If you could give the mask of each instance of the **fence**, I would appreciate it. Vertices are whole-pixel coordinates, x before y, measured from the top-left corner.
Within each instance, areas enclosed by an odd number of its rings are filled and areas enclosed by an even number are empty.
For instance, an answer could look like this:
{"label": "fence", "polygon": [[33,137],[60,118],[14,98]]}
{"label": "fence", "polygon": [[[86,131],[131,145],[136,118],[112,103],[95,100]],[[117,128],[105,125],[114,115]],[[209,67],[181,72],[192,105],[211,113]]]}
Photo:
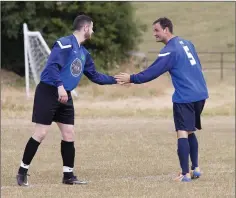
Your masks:
{"label": "fence", "polygon": [[[198,53],[201,63],[202,61],[203,65],[204,66],[204,63],[208,63],[213,64],[217,63],[221,64],[219,66],[221,67],[204,67],[202,68],[205,70],[220,70],[220,77],[222,81],[224,77],[224,70],[234,70],[235,72],[235,53],[233,52],[200,52]],[[201,58],[202,54],[204,56],[209,55],[213,55],[217,57],[217,59],[211,60],[206,60]],[[227,64],[232,64],[231,66],[225,65]],[[228,58],[224,58],[227,56],[228,56]]]}
{"label": "fence", "polygon": [[[219,70],[220,74],[220,79],[223,80],[224,78],[224,70],[231,70],[235,72],[235,52],[198,52],[198,55],[202,65],[204,71],[205,70]],[[156,59],[159,52],[160,51],[151,50],[146,53],[148,54],[137,52],[131,52],[130,54],[136,57],[141,58],[141,64],[144,65],[145,69],[147,67]],[[217,66],[218,64],[218,68]]]}

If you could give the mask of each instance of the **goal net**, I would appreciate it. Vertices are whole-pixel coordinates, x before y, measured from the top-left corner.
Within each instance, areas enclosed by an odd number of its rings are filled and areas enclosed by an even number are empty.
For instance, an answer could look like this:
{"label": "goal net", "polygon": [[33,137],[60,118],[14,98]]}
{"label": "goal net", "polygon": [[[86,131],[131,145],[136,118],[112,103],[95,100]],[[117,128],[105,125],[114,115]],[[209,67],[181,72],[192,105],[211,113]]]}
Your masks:
{"label": "goal net", "polygon": [[[50,50],[47,44],[43,38],[40,32],[36,31],[29,31],[26,23],[23,24],[24,38],[24,48],[25,68],[25,73],[26,93],[28,98],[30,95],[30,86],[34,87],[38,84],[40,79],[40,75],[46,63],[48,57],[51,51]],[[74,89],[72,92],[73,96],[77,96],[77,94]]]}

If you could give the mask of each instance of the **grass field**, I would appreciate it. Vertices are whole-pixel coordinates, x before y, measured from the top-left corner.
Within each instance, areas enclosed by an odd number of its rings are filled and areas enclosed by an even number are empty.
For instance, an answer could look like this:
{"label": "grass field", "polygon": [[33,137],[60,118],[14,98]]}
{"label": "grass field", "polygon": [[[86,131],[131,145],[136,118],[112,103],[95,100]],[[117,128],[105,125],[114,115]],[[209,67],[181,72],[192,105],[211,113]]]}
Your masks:
{"label": "grass field", "polygon": [[172,117],[171,88],[169,78],[165,76],[145,85],[127,87],[88,85],[79,88],[79,98],[74,100],[76,115],[76,172],[80,178],[88,180],[90,185],[84,186],[62,186],[61,179],[60,134],[54,123],[47,137],[40,147],[29,171],[31,187],[27,188],[21,188],[16,185],[15,177],[22,155],[25,144],[32,133],[34,125],[30,122],[33,101],[33,97],[26,99],[23,87],[7,83],[11,76],[8,72],[2,71],[4,75],[2,89],[1,148],[2,172],[1,183],[2,197],[6,198],[19,197],[119,197],[212,197],[235,197],[235,127],[234,123],[235,107],[234,103],[235,89],[231,83],[223,82],[209,88],[211,98],[207,101],[203,119],[204,130],[197,132],[200,145],[200,164],[204,174],[202,178],[189,184],[176,183],[171,180],[179,171],[178,159],[176,153],[176,138]]}
{"label": "grass field", "polygon": [[16,186],[15,176],[25,144],[31,134],[33,127],[29,120],[23,119],[15,119],[12,125],[12,119],[2,119],[2,135],[1,139],[2,145],[2,179],[1,183],[2,197],[6,198],[15,197],[17,198],[22,197],[26,198],[37,197],[136,197],[211,197],[235,197],[235,149],[234,117],[222,117],[204,118],[203,121],[204,130],[197,133],[200,144],[200,164],[204,173],[201,179],[188,184],[176,183],[172,180],[179,170],[176,152],[176,139],[172,120],[168,119],[138,118],[124,118],[108,118],[76,119],[76,171],[80,178],[88,180],[89,184],[85,186],[63,186],[61,183],[61,171],[62,167],[60,155],[60,135],[58,129],[53,125],[46,139],[40,147],[38,152],[31,166],[29,179],[31,184],[30,188],[21,188]]}
{"label": "grass field", "polygon": [[[47,137],[40,147],[30,169],[30,178],[31,188],[20,188],[16,186],[15,175],[21,159],[24,147],[33,130],[33,125],[30,121],[31,117],[33,98],[26,99],[24,87],[2,84],[1,99],[1,163],[1,185],[2,197],[6,198],[19,197],[129,197],[212,197],[235,197],[235,87],[226,81],[213,84],[209,87],[210,96],[203,114],[203,131],[197,133],[199,138],[200,148],[200,164],[204,174],[202,178],[189,184],[175,184],[171,178],[180,170],[176,153],[176,137],[172,117],[172,110],[171,95],[173,90],[168,77],[164,76],[159,79],[145,85],[127,87],[88,85],[79,88],[79,98],[74,100],[76,115],[76,171],[80,177],[89,181],[89,186],[63,186],[61,182],[60,135],[58,129],[53,125]],[[9,79],[5,72],[4,77]]]}

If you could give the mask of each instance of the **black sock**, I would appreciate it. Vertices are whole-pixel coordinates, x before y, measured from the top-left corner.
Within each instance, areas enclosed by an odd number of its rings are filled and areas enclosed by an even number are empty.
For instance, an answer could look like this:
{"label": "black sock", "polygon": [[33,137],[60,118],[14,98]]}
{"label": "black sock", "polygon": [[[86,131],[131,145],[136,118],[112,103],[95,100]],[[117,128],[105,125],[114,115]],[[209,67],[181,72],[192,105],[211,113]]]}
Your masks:
{"label": "black sock", "polygon": [[194,170],[197,166],[198,168],[198,142],[196,137],[194,133],[193,133],[189,135],[188,138],[190,149],[190,158],[192,162],[191,170]]}
{"label": "black sock", "polygon": [[19,169],[18,173],[22,174],[26,174],[28,170],[28,168],[32,160],[35,155],[35,154],[37,151],[38,147],[40,144],[41,143],[37,141],[31,137],[28,141],[25,148],[22,161],[21,165]]}
{"label": "black sock", "polygon": [[[74,142],[69,142],[62,140],[61,143],[61,154],[63,161],[63,169],[65,168],[67,170],[63,170],[64,175],[65,178],[69,178],[73,176],[73,171],[74,163],[75,153]],[[69,170],[70,169],[72,170]]]}
{"label": "black sock", "polygon": [[178,141],[178,153],[181,169],[182,167],[182,174],[185,175],[187,173],[189,173],[189,152],[190,148],[189,147],[189,143],[187,138],[179,138]]}

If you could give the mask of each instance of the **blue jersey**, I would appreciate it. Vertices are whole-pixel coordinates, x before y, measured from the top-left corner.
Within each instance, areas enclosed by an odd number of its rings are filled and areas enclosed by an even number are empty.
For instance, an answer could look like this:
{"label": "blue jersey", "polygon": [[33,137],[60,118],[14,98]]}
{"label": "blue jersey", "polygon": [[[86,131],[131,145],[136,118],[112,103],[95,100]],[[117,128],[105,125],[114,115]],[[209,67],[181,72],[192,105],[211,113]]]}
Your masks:
{"label": "blue jersey", "polygon": [[69,36],[60,38],[54,44],[50,55],[44,69],[41,74],[41,81],[48,84],[58,87],[58,86],[63,85],[66,91],[70,91],[74,89],[78,84],[83,74],[85,74],[88,78],[90,80],[95,83],[102,85],[107,84],[115,84],[117,83],[114,77],[103,74],[96,71],[94,62],[89,52],[85,48],[83,45],[79,45],[74,35]]}
{"label": "blue jersey", "polygon": [[200,61],[196,52],[193,44],[189,41],[183,39],[179,37],[175,37],[168,41],[168,42],[164,48],[160,52],[157,59],[145,70],[137,74],[133,74],[130,78],[130,82],[137,84],[144,83],[152,80],[156,78],[162,74],[168,71],[171,76],[172,81],[175,91],[172,97],[172,101],[176,103],[188,103],[203,100],[208,98],[208,92],[205,80],[203,75]]}

